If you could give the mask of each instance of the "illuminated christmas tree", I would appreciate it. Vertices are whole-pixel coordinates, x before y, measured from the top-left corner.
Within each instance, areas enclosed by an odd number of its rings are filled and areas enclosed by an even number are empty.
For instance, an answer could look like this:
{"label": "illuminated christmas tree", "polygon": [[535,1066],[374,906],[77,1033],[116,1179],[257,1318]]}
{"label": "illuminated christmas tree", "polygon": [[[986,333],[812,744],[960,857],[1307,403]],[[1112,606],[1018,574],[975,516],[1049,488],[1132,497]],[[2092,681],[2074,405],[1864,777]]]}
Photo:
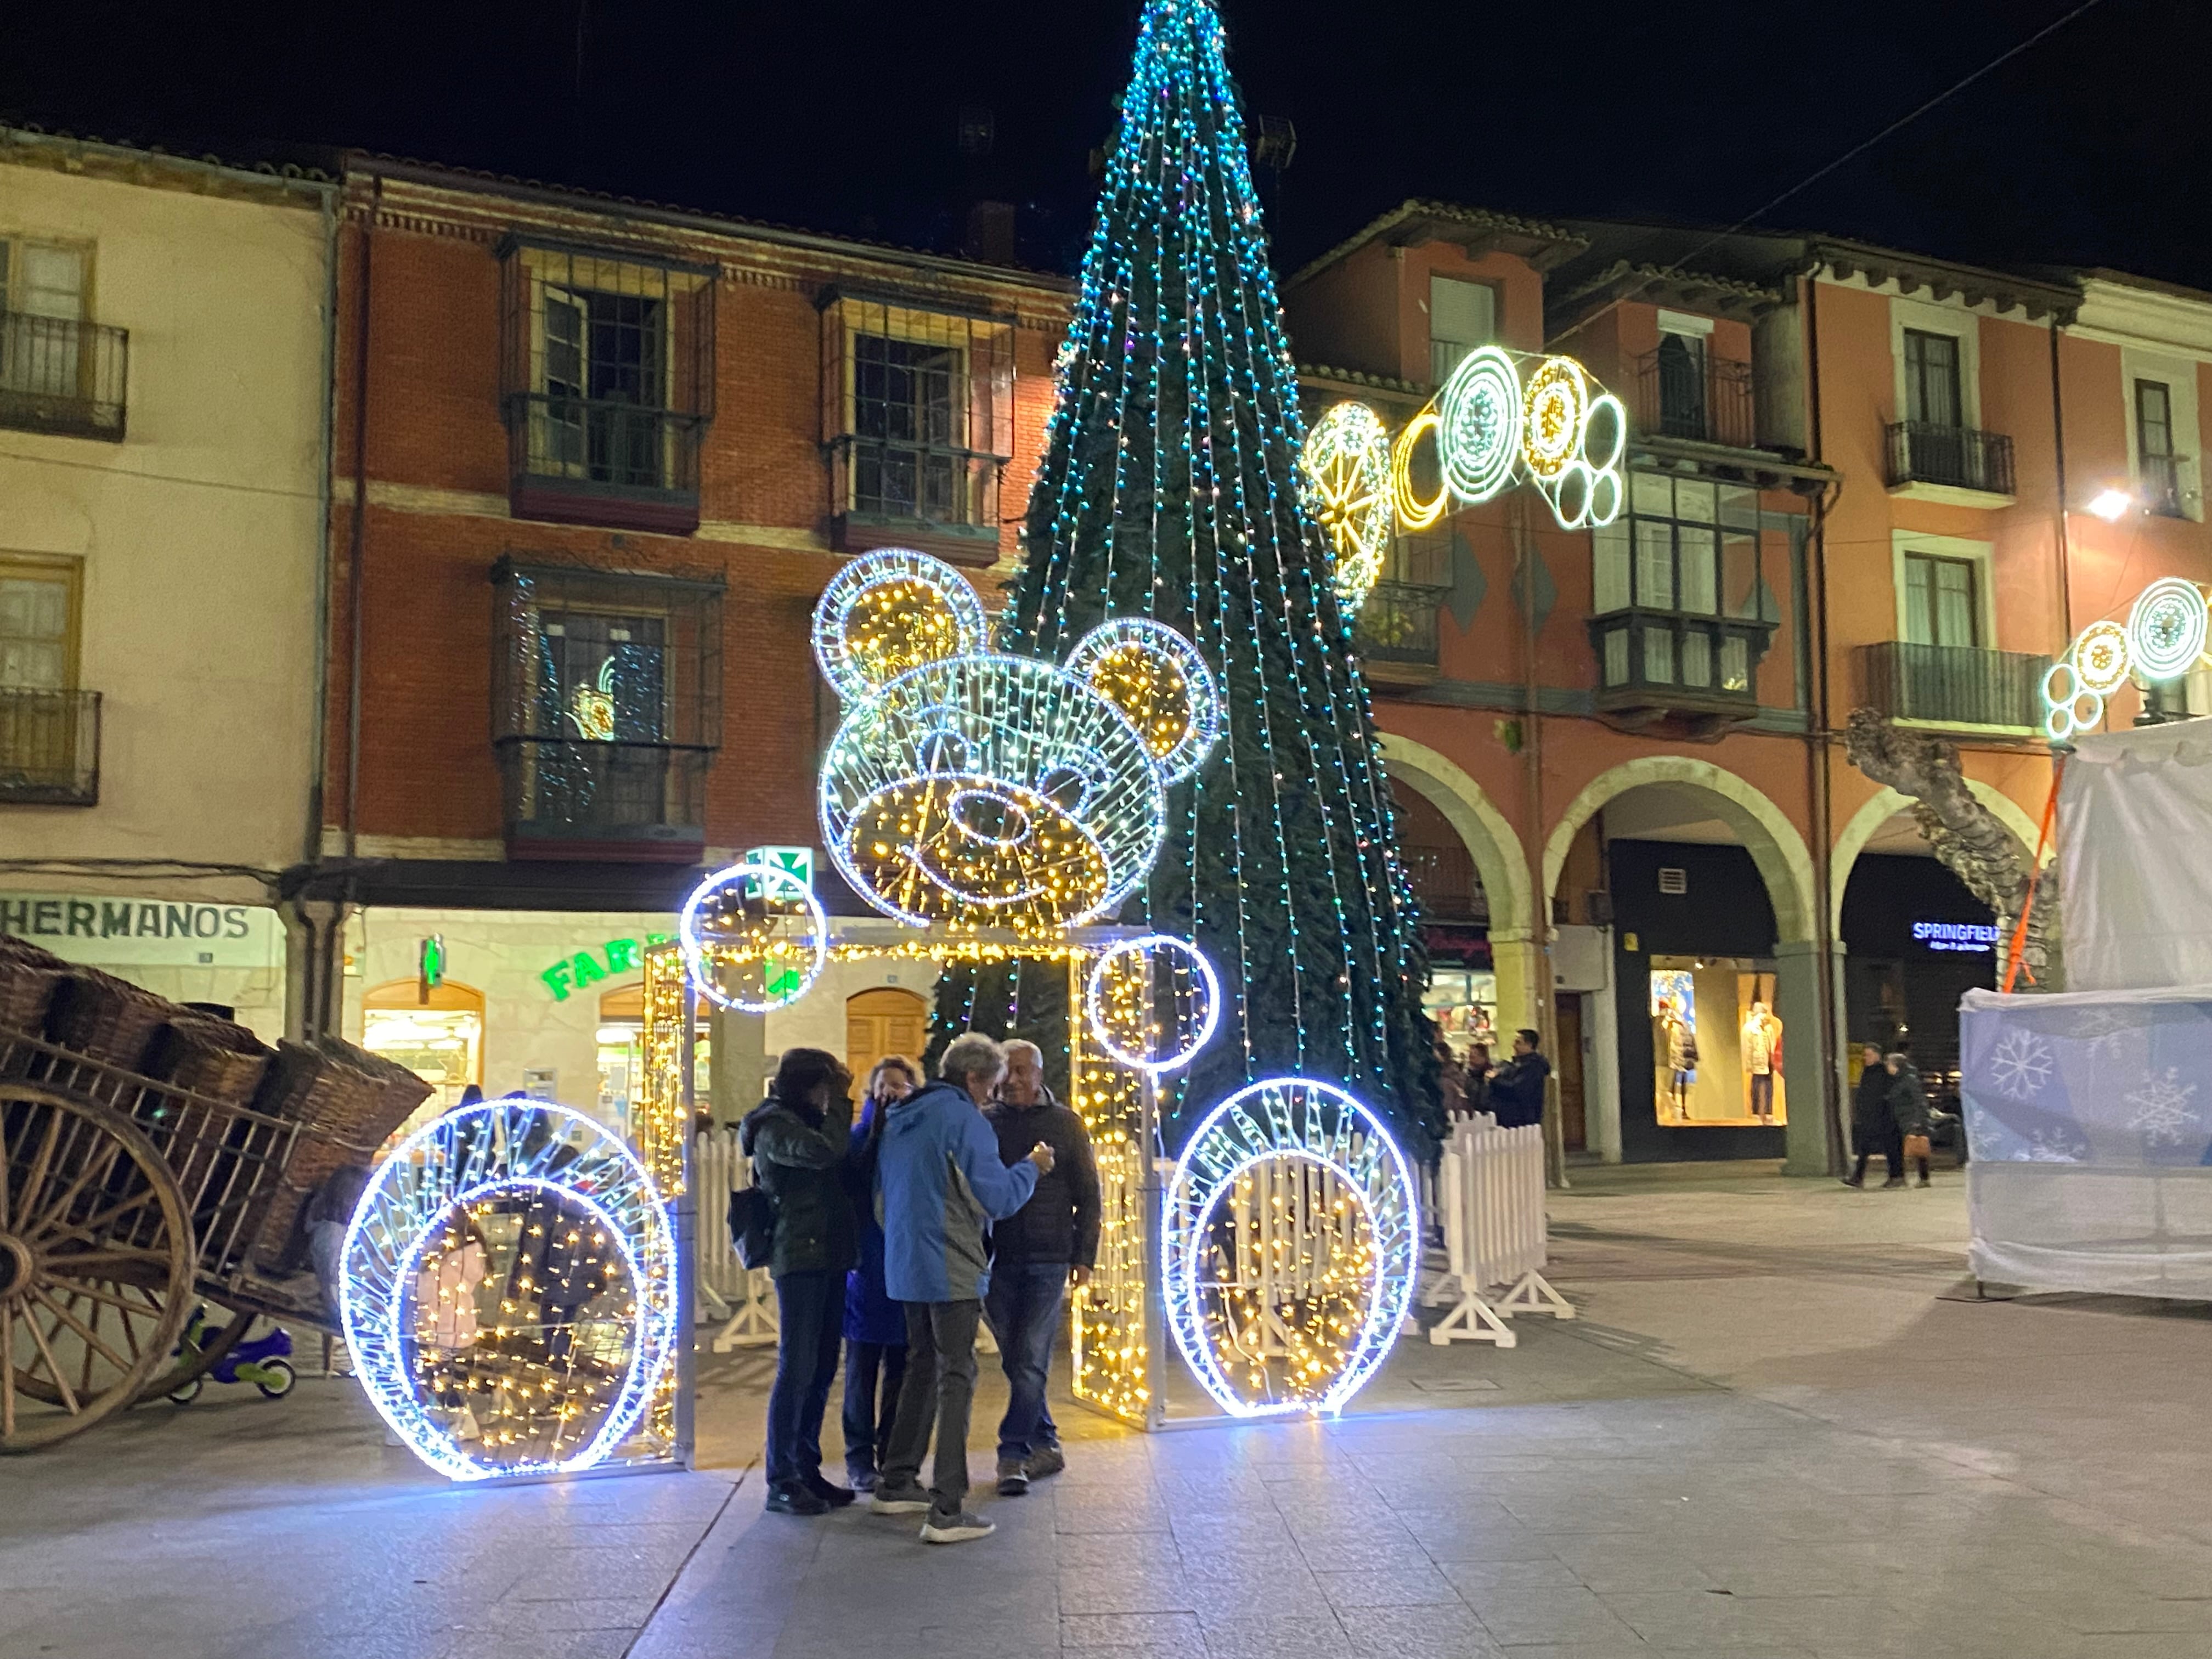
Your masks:
{"label": "illuminated christmas tree", "polygon": [[[1332,584],[1327,541],[1299,501],[1297,460],[1304,432],[1220,22],[1208,0],[1154,0],[1147,5],[1059,376],[1058,398],[1024,532],[1024,560],[1000,624],[1004,647],[1056,660],[1105,617],[1152,616],[1194,640],[1218,678],[1231,709],[1225,739],[1193,780],[1171,792],[1170,839],[1146,889],[1121,918],[1194,939],[1219,969],[1227,999],[1218,1033],[1183,1078],[1169,1128],[1253,1079],[1290,1073],[1344,1085],[1423,1144],[1441,1127],[1429,1025],[1419,1005],[1426,973],[1409,891],[1396,860],[1389,781],[1379,759],[1368,694]],[[954,971],[939,988],[936,1042],[969,1026],[1029,1036],[1064,1066],[1066,1000],[1060,969]]]}

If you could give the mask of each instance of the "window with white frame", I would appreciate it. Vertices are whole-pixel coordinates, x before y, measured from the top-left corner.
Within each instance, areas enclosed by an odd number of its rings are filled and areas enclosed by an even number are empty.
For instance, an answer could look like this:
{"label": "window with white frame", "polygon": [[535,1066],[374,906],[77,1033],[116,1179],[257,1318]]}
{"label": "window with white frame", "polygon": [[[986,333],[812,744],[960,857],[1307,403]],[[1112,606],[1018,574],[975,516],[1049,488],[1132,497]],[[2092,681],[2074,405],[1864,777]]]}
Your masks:
{"label": "window with white frame", "polygon": [[1441,386],[1467,356],[1478,347],[1494,342],[1497,333],[1497,293],[1488,283],[1431,275],[1429,298],[1429,329],[1431,345],[1431,380]]}

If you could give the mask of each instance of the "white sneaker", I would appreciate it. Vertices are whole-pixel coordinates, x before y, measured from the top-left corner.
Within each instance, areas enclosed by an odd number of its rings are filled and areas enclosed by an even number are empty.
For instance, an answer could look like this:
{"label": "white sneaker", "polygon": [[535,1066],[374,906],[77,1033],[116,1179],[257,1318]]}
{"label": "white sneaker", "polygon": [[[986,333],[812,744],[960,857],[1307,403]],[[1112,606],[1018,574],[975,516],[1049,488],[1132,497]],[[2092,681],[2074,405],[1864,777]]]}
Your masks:
{"label": "white sneaker", "polygon": [[880,1515],[899,1515],[927,1512],[932,1509],[933,1502],[929,1493],[917,1486],[901,1488],[888,1488],[879,1486],[871,1497],[869,1506],[871,1512]]}
{"label": "white sneaker", "polygon": [[923,1542],[933,1544],[952,1544],[986,1537],[995,1531],[995,1523],[964,1510],[957,1516],[941,1522],[933,1513],[922,1527],[920,1535]]}

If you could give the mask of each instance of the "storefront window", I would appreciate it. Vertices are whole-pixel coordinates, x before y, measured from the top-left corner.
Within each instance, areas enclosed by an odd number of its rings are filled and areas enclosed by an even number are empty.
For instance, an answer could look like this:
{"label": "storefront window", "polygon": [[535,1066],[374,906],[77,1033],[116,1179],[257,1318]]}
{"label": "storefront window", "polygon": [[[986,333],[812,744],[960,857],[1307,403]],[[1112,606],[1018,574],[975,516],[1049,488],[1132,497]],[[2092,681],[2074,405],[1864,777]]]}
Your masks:
{"label": "storefront window", "polygon": [[1495,1024],[1497,988],[1495,972],[1455,966],[1438,966],[1432,968],[1429,986],[1424,995],[1424,1006],[1459,1061],[1467,1062],[1471,1048],[1479,1044],[1491,1048],[1492,1060],[1497,1059]]}
{"label": "storefront window", "polygon": [[1688,957],[1654,955],[1650,959],[1650,1000],[1657,1121],[1663,1127],[1768,1127],[1785,1124],[1782,1022],[1775,1012],[1776,976],[1771,966],[1742,957]]}
{"label": "storefront window", "polygon": [[449,982],[422,994],[416,981],[400,981],[377,987],[365,995],[362,1047],[410,1069],[432,1085],[434,1091],[420,1116],[457,1104],[465,1086],[481,1081],[483,1034],[483,998],[471,988]]}

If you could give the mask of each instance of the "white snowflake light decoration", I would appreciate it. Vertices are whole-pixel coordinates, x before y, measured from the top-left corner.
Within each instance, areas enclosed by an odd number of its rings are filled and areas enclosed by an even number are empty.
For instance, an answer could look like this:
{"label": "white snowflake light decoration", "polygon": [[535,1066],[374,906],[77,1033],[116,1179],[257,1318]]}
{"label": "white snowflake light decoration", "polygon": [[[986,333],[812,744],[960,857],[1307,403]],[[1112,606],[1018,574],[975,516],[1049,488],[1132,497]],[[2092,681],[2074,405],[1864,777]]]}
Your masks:
{"label": "white snowflake light decoration", "polygon": [[1998,1092],[2015,1100],[2026,1101],[2035,1097],[2051,1079],[2054,1067],[2054,1053],[2048,1041],[2025,1030],[2011,1030],[2003,1034],[1988,1063],[1991,1084]]}
{"label": "white snowflake light decoration", "polygon": [[2198,1087],[2196,1083],[2181,1084],[2178,1079],[2178,1068],[2168,1066],[2162,1073],[2148,1075],[2139,1088],[2124,1097],[2125,1103],[2136,1109],[2126,1127],[2142,1134],[2148,1146],[2182,1145],[2186,1127],[2201,1122],[2200,1114],[2188,1104]]}

